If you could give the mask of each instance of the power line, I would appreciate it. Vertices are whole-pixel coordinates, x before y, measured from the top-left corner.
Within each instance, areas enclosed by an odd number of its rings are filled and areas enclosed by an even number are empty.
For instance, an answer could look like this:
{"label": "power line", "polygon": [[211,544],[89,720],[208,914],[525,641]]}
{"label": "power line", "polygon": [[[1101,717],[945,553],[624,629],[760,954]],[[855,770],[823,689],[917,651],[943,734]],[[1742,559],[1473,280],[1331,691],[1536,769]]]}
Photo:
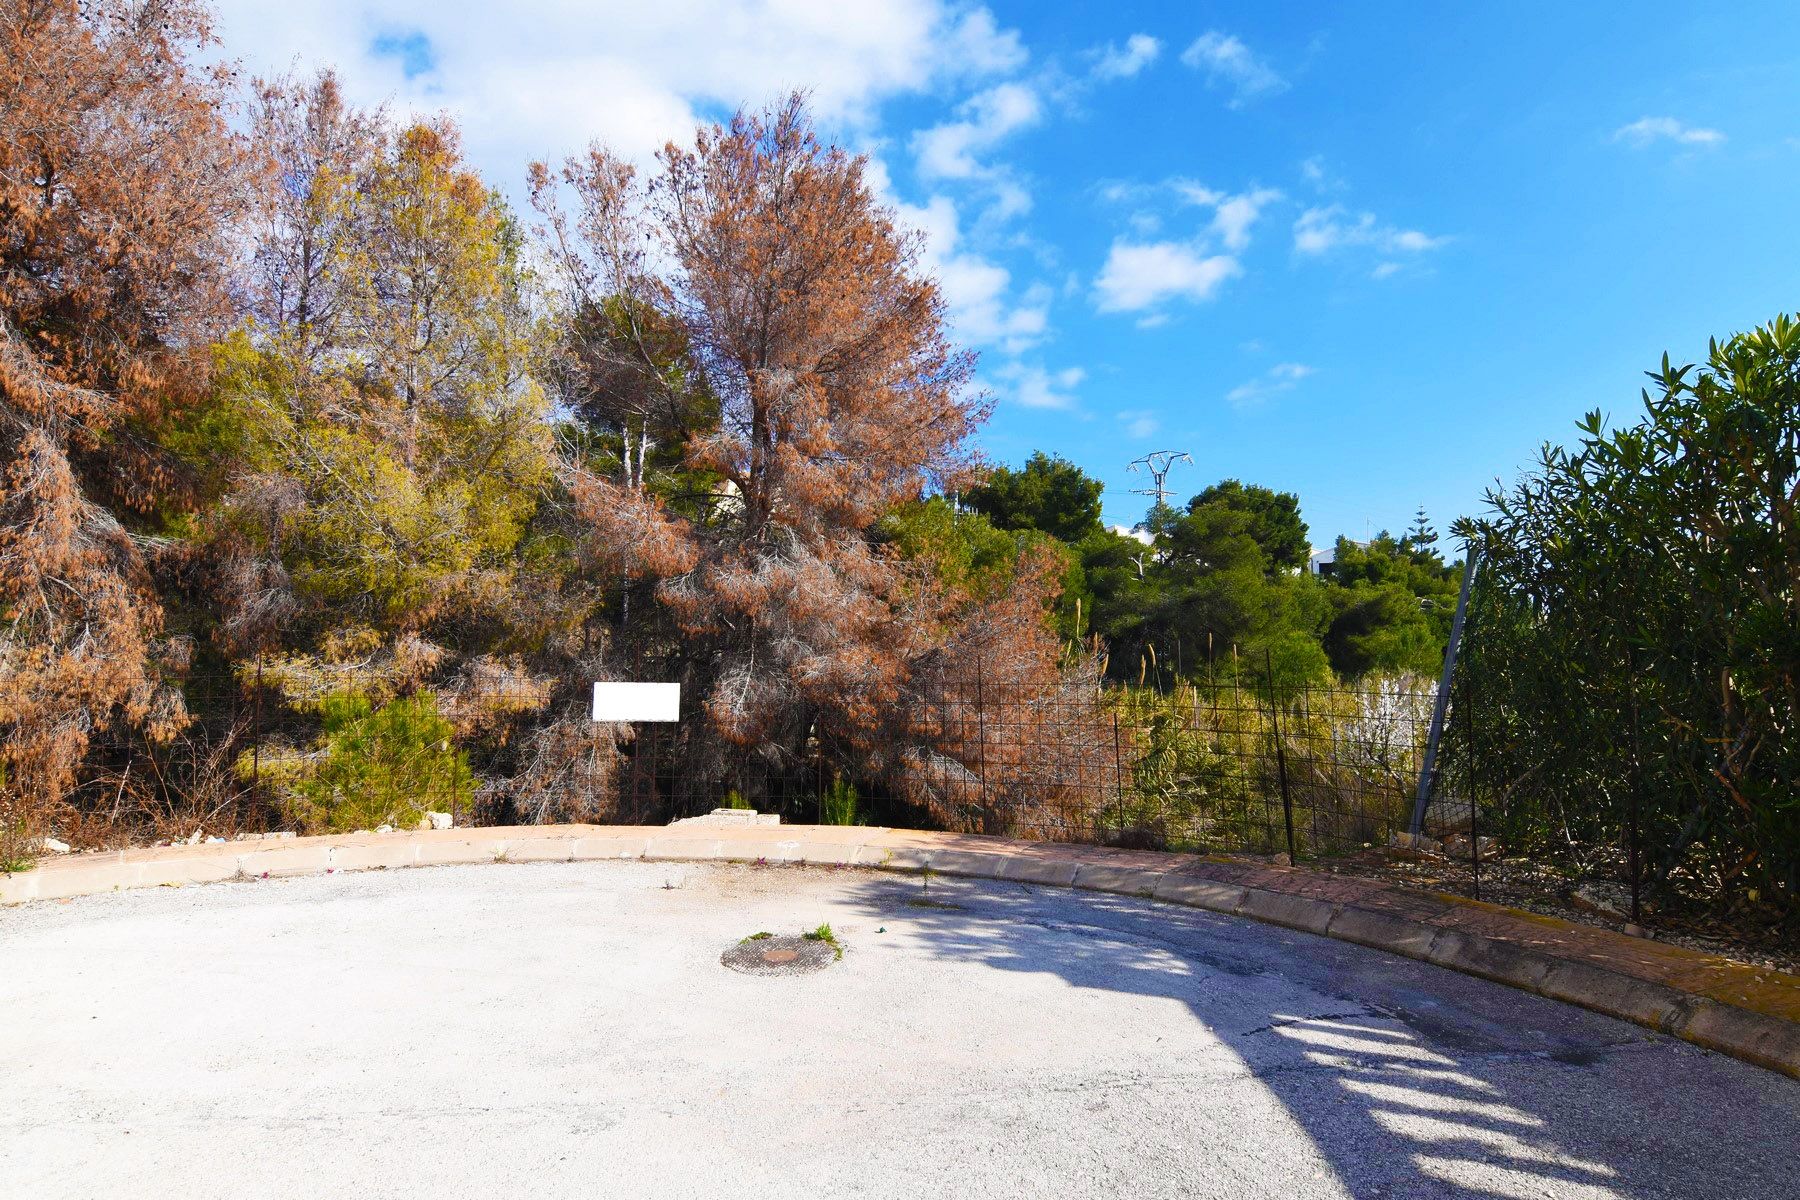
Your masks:
{"label": "power line", "polygon": [[1175,464],[1183,462],[1192,464],[1191,456],[1187,453],[1170,450],[1159,450],[1150,453],[1129,463],[1127,469],[1131,472],[1147,471],[1152,477],[1152,486],[1142,489],[1132,489],[1132,494],[1153,496],[1158,507],[1164,506],[1170,490],[1166,485],[1166,479]]}

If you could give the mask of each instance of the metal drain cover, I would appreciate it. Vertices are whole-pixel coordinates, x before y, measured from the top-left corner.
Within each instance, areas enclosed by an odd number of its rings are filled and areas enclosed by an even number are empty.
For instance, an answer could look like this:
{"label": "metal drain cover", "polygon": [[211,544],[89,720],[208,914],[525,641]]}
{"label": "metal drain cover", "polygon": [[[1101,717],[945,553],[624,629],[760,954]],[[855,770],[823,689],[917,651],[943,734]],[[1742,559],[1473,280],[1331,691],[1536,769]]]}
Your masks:
{"label": "metal drain cover", "polygon": [[837,950],[830,943],[798,937],[769,937],[747,939],[727,949],[720,958],[724,966],[749,974],[780,976],[804,974],[823,969],[837,959]]}

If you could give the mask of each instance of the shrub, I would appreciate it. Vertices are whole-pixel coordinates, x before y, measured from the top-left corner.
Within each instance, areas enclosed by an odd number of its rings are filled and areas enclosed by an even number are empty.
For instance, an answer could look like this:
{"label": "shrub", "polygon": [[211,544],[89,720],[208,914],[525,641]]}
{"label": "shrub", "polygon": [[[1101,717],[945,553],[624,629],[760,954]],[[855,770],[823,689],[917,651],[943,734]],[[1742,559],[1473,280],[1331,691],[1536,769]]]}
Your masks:
{"label": "shrub", "polygon": [[313,760],[310,771],[299,771],[290,798],[291,815],[303,826],[339,832],[391,824],[404,827],[416,824],[427,809],[452,810],[466,806],[472,798],[473,778],[463,754],[452,746],[452,725],[438,712],[435,693],[422,691],[373,708],[366,697],[344,692],[323,701],[324,739],[321,756]]}
{"label": "shrub", "polygon": [[821,799],[821,823],[829,825],[854,825],[858,823],[860,795],[854,785],[839,777],[835,777]]}

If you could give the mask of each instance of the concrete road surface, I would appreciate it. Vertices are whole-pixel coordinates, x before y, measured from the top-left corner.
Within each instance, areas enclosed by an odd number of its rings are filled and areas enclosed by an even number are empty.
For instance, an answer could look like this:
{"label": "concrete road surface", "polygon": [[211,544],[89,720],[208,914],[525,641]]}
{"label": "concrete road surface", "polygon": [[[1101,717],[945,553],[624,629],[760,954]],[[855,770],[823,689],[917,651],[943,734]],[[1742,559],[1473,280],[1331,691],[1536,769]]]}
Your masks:
{"label": "concrete road surface", "polygon": [[[0,1194],[11,1197],[873,1197],[996,1196],[1763,1198],[1800,1198],[1800,1084],[1634,1027],[1408,960],[1243,920],[1119,897],[997,883],[915,878],[845,870],[590,863],[427,869],[159,890],[0,910]],[[725,970],[719,954],[751,932],[796,933],[827,922],[841,939],[845,956],[817,974],[766,979]]]}

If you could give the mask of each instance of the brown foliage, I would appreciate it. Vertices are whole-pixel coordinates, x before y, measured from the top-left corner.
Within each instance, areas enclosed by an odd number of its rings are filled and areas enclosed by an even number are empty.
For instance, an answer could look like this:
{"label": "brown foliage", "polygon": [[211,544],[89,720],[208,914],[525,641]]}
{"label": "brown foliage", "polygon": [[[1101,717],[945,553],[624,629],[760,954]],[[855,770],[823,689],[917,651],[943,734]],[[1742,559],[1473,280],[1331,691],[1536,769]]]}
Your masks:
{"label": "brown foliage", "polygon": [[0,803],[16,810],[7,819],[34,823],[67,792],[92,731],[117,720],[165,733],[181,722],[179,701],[160,687],[153,661],[161,612],[150,591],[142,542],[126,529],[120,515],[160,504],[181,481],[137,431],[143,423],[194,396],[204,349],[225,310],[224,233],[237,208],[239,149],[223,119],[225,75],[191,70],[187,58],[210,38],[204,8],[187,0],[135,3],[124,0],[0,0],[0,621]]}
{"label": "brown foliage", "polygon": [[[985,415],[985,402],[969,394],[972,359],[948,344],[938,285],[918,271],[919,246],[869,194],[862,160],[818,141],[798,95],[766,114],[739,113],[728,126],[699,130],[693,150],[667,146],[648,184],[601,147],[567,163],[558,177],[534,167],[534,193],[571,294],[575,403],[588,403],[618,430],[627,453],[620,478],[572,467],[568,485],[601,553],[629,578],[649,580],[673,641],[690,683],[699,685],[712,726],[730,743],[777,763],[797,758],[809,736],[875,761],[882,772],[904,773],[908,748],[932,737],[911,683],[919,670],[960,670],[978,653],[1012,690],[1049,682],[1057,650],[1043,616],[1053,584],[1048,564],[1026,562],[1006,594],[977,600],[944,587],[925,564],[906,561],[872,536],[876,521],[902,503],[970,480],[977,468],[968,438]],[[724,480],[704,507],[645,481],[641,466],[649,437],[677,437],[686,478]],[[573,216],[556,204],[559,180],[578,200]],[[632,632],[641,644],[657,635],[649,625]],[[717,418],[696,427],[696,410]]]}

